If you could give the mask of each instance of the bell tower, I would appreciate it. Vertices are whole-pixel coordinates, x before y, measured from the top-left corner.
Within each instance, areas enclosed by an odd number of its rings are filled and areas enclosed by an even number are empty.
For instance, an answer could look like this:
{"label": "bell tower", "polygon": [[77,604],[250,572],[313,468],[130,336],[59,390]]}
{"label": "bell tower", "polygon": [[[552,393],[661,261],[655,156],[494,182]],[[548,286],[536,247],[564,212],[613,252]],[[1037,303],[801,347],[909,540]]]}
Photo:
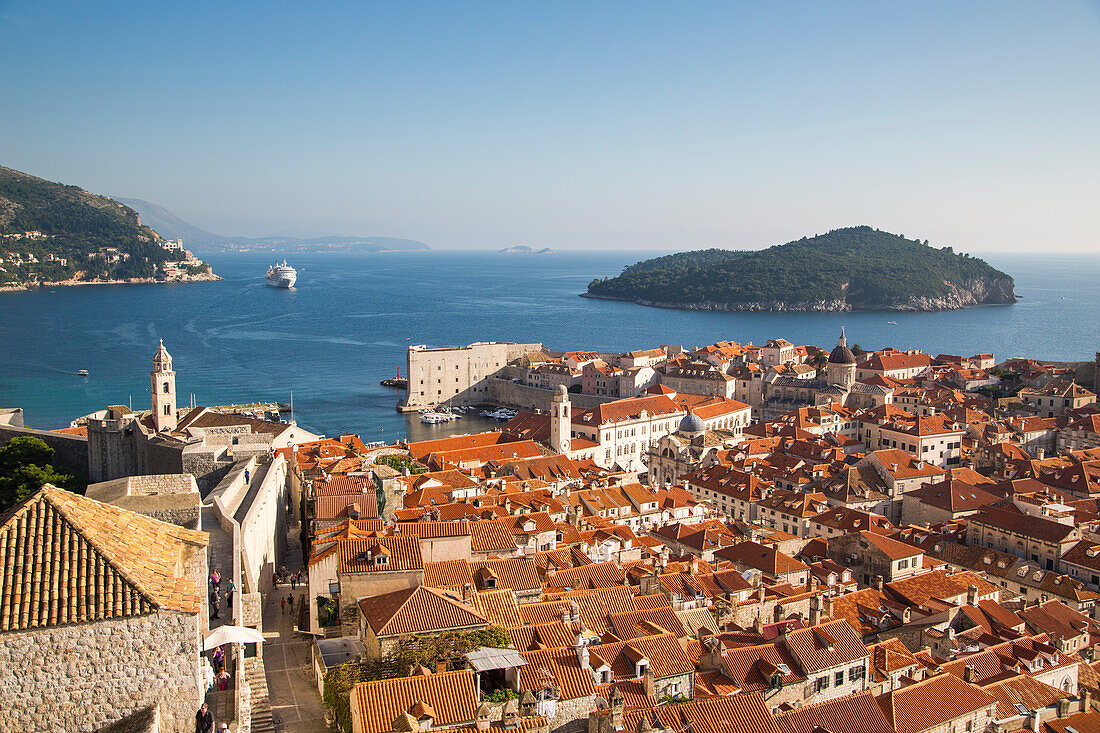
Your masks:
{"label": "bell tower", "polygon": [[158,433],[166,431],[174,431],[177,426],[175,373],[172,369],[172,360],[170,354],[166,351],[162,339],[153,360],[153,369],[150,373],[153,422]]}
{"label": "bell tower", "polygon": [[550,422],[550,440],[551,448],[560,454],[568,456],[571,450],[571,405],[565,385],[558,385],[552,400]]}

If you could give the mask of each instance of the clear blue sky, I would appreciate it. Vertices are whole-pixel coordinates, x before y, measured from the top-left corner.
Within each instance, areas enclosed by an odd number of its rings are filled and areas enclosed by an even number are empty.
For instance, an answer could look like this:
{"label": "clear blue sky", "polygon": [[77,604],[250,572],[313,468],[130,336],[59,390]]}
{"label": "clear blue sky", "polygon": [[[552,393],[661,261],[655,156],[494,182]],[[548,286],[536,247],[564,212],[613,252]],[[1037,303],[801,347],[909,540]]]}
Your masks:
{"label": "clear blue sky", "polygon": [[436,247],[679,248],[764,246],[841,226],[866,224],[966,250],[1100,250],[1100,3],[845,2],[829,3],[632,2],[141,3],[0,1],[0,164],[103,193],[147,199],[204,228],[222,234],[261,235],[286,230],[412,237]]}

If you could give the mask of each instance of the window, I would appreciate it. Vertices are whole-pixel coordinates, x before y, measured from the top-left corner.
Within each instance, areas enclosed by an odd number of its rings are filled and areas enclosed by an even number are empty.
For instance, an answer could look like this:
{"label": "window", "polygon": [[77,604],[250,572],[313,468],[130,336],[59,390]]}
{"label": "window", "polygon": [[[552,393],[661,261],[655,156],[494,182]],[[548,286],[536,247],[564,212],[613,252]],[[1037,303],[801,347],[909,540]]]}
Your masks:
{"label": "window", "polygon": [[844,671],[842,670],[835,673],[834,686],[841,687],[844,683]]}
{"label": "window", "polygon": [[171,406],[169,405],[165,405],[164,408],[164,415],[168,417],[171,413]]}
{"label": "window", "polygon": [[815,692],[821,692],[825,690],[829,687],[829,679],[827,675],[823,677],[819,678],[815,681]]}
{"label": "window", "polygon": [[169,384],[168,382],[164,382],[163,387],[163,392],[165,393],[169,393]]}

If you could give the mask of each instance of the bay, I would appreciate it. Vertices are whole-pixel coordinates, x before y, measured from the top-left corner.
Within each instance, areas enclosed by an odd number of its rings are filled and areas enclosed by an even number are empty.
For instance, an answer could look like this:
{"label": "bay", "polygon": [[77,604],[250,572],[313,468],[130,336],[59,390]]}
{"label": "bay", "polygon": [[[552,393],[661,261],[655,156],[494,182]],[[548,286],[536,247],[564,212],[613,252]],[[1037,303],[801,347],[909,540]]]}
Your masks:
{"label": "bay", "polygon": [[[782,337],[798,344],[832,345],[844,325],[851,342],[869,348],[888,346],[967,355],[992,351],[999,360],[1016,354],[1056,360],[1090,360],[1100,345],[1100,256],[982,256],[1015,277],[1020,303],[937,313],[717,313],[670,310],[579,298],[591,278],[618,274],[623,266],[660,253],[619,251],[570,252],[541,256],[472,251],[433,251],[412,253],[296,254],[290,263],[299,270],[298,287],[288,291],[265,287],[264,274],[273,255],[233,254],[207,258],[225,281],[193,284],[92,286],[0,294],[0,407],[23,407],[28,424],[47,428],[64,427],[73,418],[112,404],[149,405],[148,371],[159,337],[174,357],[180,403],[218,404],[254,401],[289,401],[292,389],[297,419],[302,426],[320,433],[359,432],[366,440],[425,437],[480,430],[497,424],[470,416],[449,425],[426,426],[393,410],[401,393],[377,384],[403,367],[408,344],[461,345],[478,340],[541,341],[549,347],[622,351],[672,343],[693,347],[728,339],[744,343]],[[75,375],[81,368],[91,372],[87,379]]]}

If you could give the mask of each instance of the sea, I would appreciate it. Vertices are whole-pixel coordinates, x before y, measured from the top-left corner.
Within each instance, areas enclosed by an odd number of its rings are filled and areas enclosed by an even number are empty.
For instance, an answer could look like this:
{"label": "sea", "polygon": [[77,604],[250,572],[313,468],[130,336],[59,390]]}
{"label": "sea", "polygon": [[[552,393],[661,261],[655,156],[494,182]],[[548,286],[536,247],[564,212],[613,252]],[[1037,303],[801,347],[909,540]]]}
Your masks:
{"label": "sea", "polygon": [[689,348],[724,340],[761,344],[771,337],[831,348],[844,326],[849,341],[868,349],[888,346],[966,355],[993,352],[998,360],[1016,355],[1055,360],[1090,360],[1100,348],[1100,256],[982,256],[1015,277],[1019,303],[936,313],[731,313],[683,311],[580,298],[591,278],[617,275],[625,265],[663,253],[629,251],[561,252],[551,255],[517,255],[477,250],[379,253],[326,253],[285,255],[298,272],[298,285],[289,291],[266,287],[263,276],[276,255],[244,253],[206,256],[224,281],[186,284],[85,286],[0,294],[0,407],[23,407],[26,424],[42,428],[66,427],[73,419],[113,404],[148,407],[151,360],[161,338],[174,359],[180,406],[293,400],[295,420],[306,429],[329,436],[354,431],[367,440],[419,439],[486,430],[499,424],[472,414],[450,424],[426,425],[393,409],[402,392],[378,384],[403,369],[408,345],[455,346],[477,341],[543,342],[548,348],[624,351],[677,343]]}

